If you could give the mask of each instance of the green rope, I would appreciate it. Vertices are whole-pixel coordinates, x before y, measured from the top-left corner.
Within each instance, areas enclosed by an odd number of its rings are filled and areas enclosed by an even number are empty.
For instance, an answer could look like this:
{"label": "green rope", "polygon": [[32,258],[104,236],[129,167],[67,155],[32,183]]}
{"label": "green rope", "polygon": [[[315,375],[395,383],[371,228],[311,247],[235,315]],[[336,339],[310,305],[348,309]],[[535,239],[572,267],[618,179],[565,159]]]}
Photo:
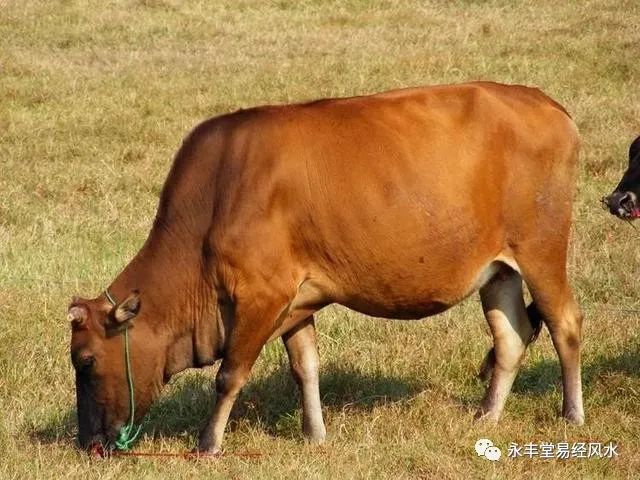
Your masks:
{"label": "green rope", "polygon": [[142,427],[140,424],[136,429],[134,425],[135,409],[133,379],[131,371],[131,367],[129,349],[128,325],[124,330],[125,359],[127,380],[129,392],[129,408],[130,412],[129,417],[128,424],[122,426],[115,441],[115,445],[118,450],[124,451],[128,451],[139,436]]}

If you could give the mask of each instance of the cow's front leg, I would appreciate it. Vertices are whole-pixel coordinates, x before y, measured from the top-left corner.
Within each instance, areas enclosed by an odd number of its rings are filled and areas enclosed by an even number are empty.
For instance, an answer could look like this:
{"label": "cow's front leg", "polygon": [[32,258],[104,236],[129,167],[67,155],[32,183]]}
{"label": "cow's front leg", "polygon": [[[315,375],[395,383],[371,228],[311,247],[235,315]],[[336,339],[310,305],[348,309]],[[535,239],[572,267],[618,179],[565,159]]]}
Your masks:
{"label": "cow's front leg", "polygon": [[250,362],[243,362],[239,363],[232,359],[224,359],[216,377],[216,401],[211,418],[205,428],[201,431],[199,439],[198,450],[200,452],[217,455],[221,452],[223,436],[228,420],[229,416],[239,392],[246,382],[251,368]]}
{"label": "cow's front leg", "polygon": [[231,322],[233,326],[226,345],[222,363],[216,377],[216,399],[211,418],[199,437],[198,451],[209,454],[217,454],[221,452],[224,432],[233,406],[238,395],[248,379],[251,369],[264,345],[274,331],[275,318],[283,308],[282,304],[271,303],[269,308],[265,308],[261,301],[262,307],[254,302],[249,302],[248,305],[240,303],[236,305],[234,317]]}
{"label": "cow's front leg", "polygon": [[306,439],[313,443],[320,443],[324,441],[326,436],[326,429],[323,421],[319,388],[319,358],[316,340],[316,335],[313,316],[309,316],[298,325],[282,336],[289,358],[292,374],[301,391],[303,415],[303,433]]}

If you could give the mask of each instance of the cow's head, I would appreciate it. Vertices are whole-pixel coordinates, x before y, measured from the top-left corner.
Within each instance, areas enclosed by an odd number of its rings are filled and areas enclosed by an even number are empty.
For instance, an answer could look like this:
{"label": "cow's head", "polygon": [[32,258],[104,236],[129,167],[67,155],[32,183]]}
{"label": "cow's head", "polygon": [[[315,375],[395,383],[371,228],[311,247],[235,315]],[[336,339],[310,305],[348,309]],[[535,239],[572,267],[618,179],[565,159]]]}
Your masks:
{"label": "cow's head", "polygon": [[629,165],[621,180],[613,193],[604,199],[606,206],[612,214],[624,219],[631,219],[640,218],[640,135],[631,145],[629,149]]}
{"label": "cow's head", "polygon": [[90,448],[93,444],[108,445],[113,443],[121,426],[129,419],[129,394],[127,381],[124,348],[124,328],[129,328],[130,355],[134,390],[136,419],[143,417],[158,394],[163,382],[164,353],[157,337],[146,322],[139,321],[144,312],[139,293],[135,291],[114,306],[103,296],[90,300],[74,297],[68,309],[68,318],[72,326],[71,349],[71,358],[76,374],[76,385],[79,443],[84,448]]}

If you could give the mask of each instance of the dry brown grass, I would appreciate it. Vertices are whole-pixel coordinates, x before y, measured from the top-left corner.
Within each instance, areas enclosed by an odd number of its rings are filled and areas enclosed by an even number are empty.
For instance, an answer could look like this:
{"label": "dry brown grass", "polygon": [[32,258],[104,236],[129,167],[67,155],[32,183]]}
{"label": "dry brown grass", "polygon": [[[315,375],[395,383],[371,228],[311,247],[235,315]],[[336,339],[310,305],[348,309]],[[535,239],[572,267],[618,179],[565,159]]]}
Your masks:
{"label": "dry brown grass", "polygon": [[[612,219],[598,207],[598,199],[610,190],[624,169],[626,145],[640,131],[637,80],[640,75],[640,8],[635,1],[525,1],[516,3],[504,1],[272,1],[180,2],[176,0],[24,2],[0,0],[0,411],[0,478],[144,478],[205,476],[244,478],[281,477],[517,478],[634,477],[640,469],[640,315],[608,309],[640,309],[638,231]],[[91,461],[76,450],[73,378],[67,351],[69,331],[62,318],[71,294],[95,295],[132,257],[148,233],[160,188],[182,135],[201,119],[243,106],[363,93],[410,85],[486,79],[539,86],[570,109],[582,132],[583,148],[570,267],[577,293],[586,310],[584,357],[586,427],[569,427],[556,417],[560,403],[559,368],[547,334],[534,346],[520,374],[500,425],[473,424],[472,413],[484,391],[474,374],[490,341],[475,298],[439,317],[413,323],[374,321],[337,307],[322,312],[319,325],[323,372],[321,380],[329,438],[324,448],[305,446],[299,434],[300,414],[281,344],[267,346],[241,399],[225,445],[230,451],[257,450],[265,454],[259,459],[227,458],[212,464],[170,460]],[[187,372],[171,383],[148,423],[139,450],[181,451],[190,447],[210,405],[213,370]],[[509,442],[583,440],[618,442],[621,456],[614,460],[504,460],[495,465],[474,456],[473,444],[485,435],[504,449]]]}

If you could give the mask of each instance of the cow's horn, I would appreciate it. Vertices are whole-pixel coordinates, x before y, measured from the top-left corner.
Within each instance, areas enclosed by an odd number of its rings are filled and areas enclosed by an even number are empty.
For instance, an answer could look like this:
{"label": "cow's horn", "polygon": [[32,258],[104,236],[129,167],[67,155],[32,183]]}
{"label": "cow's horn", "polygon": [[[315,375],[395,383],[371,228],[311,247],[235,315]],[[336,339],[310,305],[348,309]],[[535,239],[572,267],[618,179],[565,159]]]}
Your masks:
{"label": "cow's horn", "polygon": [[87,311],[85,307],[74,305],[69,308],[67,317],[68,321],[75,325],[82,325],[85,321],[87,317]]}

